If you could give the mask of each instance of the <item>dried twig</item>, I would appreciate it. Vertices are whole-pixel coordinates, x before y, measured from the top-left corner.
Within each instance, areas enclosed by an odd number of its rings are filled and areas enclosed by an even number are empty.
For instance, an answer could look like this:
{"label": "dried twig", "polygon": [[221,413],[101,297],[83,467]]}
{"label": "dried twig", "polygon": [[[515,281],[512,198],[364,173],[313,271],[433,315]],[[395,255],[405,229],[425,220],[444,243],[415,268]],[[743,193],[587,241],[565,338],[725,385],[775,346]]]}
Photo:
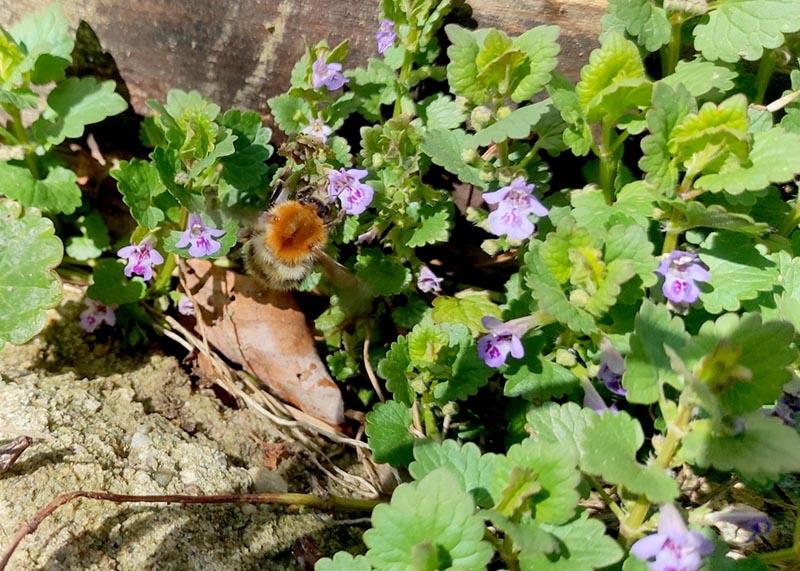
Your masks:
{"label": "dried twig", "polygon": [[29,436],[20,436],[0,447],[0,473],[7,471],[14,465],[22,453],[33,443],[33,439]]}
{"label": "dried twig", "polygon": [[60,507],[76,499],[82,498],[119,503],[139,503],[212,504],[276,504],[308,507],[325,510],[348,511],[370,511],[382,501],[378,500],[329,496],[324,498],[309,494],[294,493],[230,494],[201,496],[183,495],[129,495],[106,492],[81,490],[63,494],[57,497],[40,510],[31,518],[22,524],[12,539],[11,543],[0,561],[0,571],[4,570],[20,543],[26,536],[35,532],[42,522]]}
{"label": "dried twig", "polygon": [[382,391],[379,381],[374,372],[369,359],[369,354],[370,336],[368,331],[364,341],[362,354],[364,365],[367,375],[381,402],[385,402],[385,398]]}

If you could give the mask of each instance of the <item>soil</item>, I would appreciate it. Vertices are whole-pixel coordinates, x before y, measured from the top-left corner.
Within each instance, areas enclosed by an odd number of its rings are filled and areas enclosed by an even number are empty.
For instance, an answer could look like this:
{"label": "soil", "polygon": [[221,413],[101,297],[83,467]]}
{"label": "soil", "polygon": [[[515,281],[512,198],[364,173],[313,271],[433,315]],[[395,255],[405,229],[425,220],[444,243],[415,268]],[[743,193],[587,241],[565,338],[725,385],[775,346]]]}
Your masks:
{"label": "soil", "polygon": [[[126,349],[115,339],[84,333],[77,325],[82,305],[74,300],[64,303],[40,337],[22,347],[6,346],[0,353],[0,440],[29,435],[36,439],[10,470],[0,475],[0,543],[5,544],[23,522],[60,493],[81,489],[134,494],[199,494],[328,490],[328,482],[308,469],[300,453],[282,441],[276,429],[250,411],[226,407],[210,389],[196,389],[176,358],[154,349]],[[59,509],[19,546],[8,569],[152,569],[167,570],[310,569],[317,557],[360,544],[361,526],[339,525],[331,515],[263,506],[177,506],[125,505],[81,499]]]}

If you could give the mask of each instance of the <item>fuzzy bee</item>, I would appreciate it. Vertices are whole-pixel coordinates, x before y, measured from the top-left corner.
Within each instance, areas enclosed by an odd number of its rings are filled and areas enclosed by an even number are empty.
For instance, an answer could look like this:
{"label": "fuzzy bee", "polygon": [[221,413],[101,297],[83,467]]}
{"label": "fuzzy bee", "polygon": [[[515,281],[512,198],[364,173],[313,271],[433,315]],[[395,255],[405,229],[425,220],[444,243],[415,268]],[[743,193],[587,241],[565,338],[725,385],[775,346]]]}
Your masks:
{"label": "fuzzy bee", "polygon": [[243,247],[243,257],[246,269],[249,274],[262,280],[270,289],[287,290],[297,287],[310,272],[325,246],[327,237],[326,224],[319,209],[325,207],[310,201],[286,200],[275,205],[258,219]]}

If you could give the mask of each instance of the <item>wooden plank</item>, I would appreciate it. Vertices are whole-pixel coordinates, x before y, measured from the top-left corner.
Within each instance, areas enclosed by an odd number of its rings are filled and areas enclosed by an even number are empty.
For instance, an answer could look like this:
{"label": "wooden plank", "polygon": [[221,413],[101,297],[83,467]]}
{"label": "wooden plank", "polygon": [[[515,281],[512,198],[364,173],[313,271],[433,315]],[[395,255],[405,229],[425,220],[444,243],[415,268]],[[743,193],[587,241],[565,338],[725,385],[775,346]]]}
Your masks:
{"label": "wooden plank", "polygon": [[[149,98],[162,99],[169,88],[196,89],[225,107],[236,105],[267,112],[266,100],[287,88],[291,67],[302,53],[305,40],[312,44],[324,38],[332,45],[348,38],[352,43],[351,65],[363,64],[375,51],[374,33],[377,23],[378,0],[133,0],[68,0],[62,4],[70,21],[75,28],[81,20],[87,22],[99,39],[100,43],[113,57],[129,89],[134,107],[139,112],[145,112],[144,101]],[[607,0],[469,0],[472,16],[478,25],[498,27],[515,35],[537,24],[557,24],[562,28],[560,70],[574,79],[594,46]],[[52,0],[0,0],[0,25],[8,26],[26,14],[49,4]]]}

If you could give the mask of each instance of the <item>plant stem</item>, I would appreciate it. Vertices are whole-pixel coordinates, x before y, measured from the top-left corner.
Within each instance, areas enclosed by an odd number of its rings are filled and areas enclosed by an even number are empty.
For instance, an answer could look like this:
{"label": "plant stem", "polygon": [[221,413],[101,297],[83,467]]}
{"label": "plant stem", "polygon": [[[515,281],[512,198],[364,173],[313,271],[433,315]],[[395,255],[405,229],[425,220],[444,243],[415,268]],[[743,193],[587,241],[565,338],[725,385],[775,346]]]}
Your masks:
{"label": "plant stem", "polygon": [[158,272],[155,280],[153,284],[153,291],[159,292],[165,289],[169,286],[172,275],[177,265],[177,256],[174,254],[167,254],[164,263]]}
{"label": "plant stem", "polygon": [[614,198],[614,183],[616,167],[614,157],[613,146],[611,141],[612,133],[612,125],[607,121],[603,121],[601,136],[601,144],[599,149],[600,171],[600,182],[607,204],[612,205]]}
{"label": "plant stem", "polygon": [[542,140],[538,138],[523,158],[519,161],[518,166],[520,169],[524,169],[528,164],[537,154],[540,148]]}
{"label": "plant stem", "polygon": [[776,61],[771,50],[765,50],[765,51],[760,61],[756,78],[756,95],[754,101],[757,104],[762,104],[771,78],[776,66]]}
{"label": "plant stem", "polygon": [[426,436],[431,439],[438,440],[440,435],[433,410],[433,398],[430,391],[427,391],[422,394],[422,413]]}
{"label": "plant stem", "polygon": [[663,76],[671,75],[675,70],[680,57],[680,52],[682,36],[682,32],[683,16],[677,15],[671,19],[671,31],[670,40],[666,50],[666,61],[664,61],[662,72]]}
{"label": "plant stem", "polygon": [[411,52],[407,50],[404,55],[404,59],[399,72],[398,85],[397,93],[393,113],[393,117],[399,117],[402,113],[402,97],[405,93],[410,91],[408,84],[409,77],[411,72],[413,61]]}
{"label": "plant stem", "polygon": [[28,535],[34,533],[41,523],[60,507],[76,499],[82,498],[119,503],[158,503],[199,504],[276,504],[302,506],[325,510],[358,511],[370,511],[382,501],[378,500],[330,496],[323,498],[311,494],[293,493],[236,494],[199,496],[185,495],[132,495],[80,490],[63,494],[54,499],[21,526],[13,538],[9,547],[0,561],[0,571],[4,570],[19,544]]}
{"label": "plant stem", "polygon": [[795,204],[794,208],[780,229],[778,234],[788,237],[797,227],[800,222],[800,195],[795,200]]}
{"label": "plant stem", "polygon": [[[684,392],[679,401],[674,421],[669,423],[666,437],[656,456],[655,464],[663,470],[668,469],[685,433],[691,417],[691,407],[687,402],[686,392]],[[645,520],[651,504],[645,497],[640,497],[632,505],[625,520],[621,525],[621,533],[629,542],[640,535],[640,529]]]}
{"label": "plant stem", "polygon": [[27,166],[33,177],[38,180],[40,175],[35,156],[31,152],[29,141],[22,121],[21,112],[16,107],[10,106],[4,106],[12,121],[12,125],[16,138],[17,142],[25,148],[24,153],[24,159]]}
{"label": "plant stem", "polygon": [[594,477],[587,474],[586,477],[593,487],[617,518],[621,524],[625,519],[626,515],[619,505],[611,497],[605,490],[600,482]]}

